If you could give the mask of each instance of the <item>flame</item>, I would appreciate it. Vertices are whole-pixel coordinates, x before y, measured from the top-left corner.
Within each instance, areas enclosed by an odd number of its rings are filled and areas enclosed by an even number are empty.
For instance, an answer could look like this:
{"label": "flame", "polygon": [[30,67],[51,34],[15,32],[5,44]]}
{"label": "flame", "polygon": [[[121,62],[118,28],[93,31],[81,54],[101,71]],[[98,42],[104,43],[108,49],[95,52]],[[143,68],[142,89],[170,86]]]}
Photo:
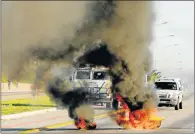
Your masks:
{"label": "flame", "polygon": [[121,96],[116,96],[117,100],[121,103],[121,107],[115,112],[115,120],[118,125],[124,127],[126,129],[156,129],[160,127],[161,125],[161,121],[164,119],[157,116],[157,110],[156,108],[146,109],[140,109],[135,111],[131,111],[128,106],[123,100]]}
{"label": "flame", "polygon": [[79,129],[86,129],[87,127],[86,123],[83,118],[78,118],[80,119],[75,120],[75,126]]}
{"label": "flame", "polygon": [[95,129],[96,127],[96,123],[92,123],[90,124],[86,122],[84,118],[81,117],[81,118],[76,119],[75,121],[75,125],[77,128],[78,129],[84,130],[89,129]]}
{"label": "flame", "polygon": [[131,112],[130,109],[126,109],[122,108],[121,109],[117,111],[116,116],[116,120],[117,124],[127,129],[154,129],[159,128],[163,119],[164,118],[162,118],[155,116],[150,116],[152,111],[149,109],[142,109]]}

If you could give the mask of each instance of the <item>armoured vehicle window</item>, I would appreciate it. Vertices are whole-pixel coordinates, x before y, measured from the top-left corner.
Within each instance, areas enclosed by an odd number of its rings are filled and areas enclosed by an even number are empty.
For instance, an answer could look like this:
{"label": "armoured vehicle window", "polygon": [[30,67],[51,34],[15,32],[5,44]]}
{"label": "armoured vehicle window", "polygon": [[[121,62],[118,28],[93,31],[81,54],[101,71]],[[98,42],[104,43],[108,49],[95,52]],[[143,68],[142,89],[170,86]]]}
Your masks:
{"label": "armoured vehicle window", "polygon": [[90,71],[77,71],[76,79],[90,79]]}
{"label": "armoured vehicle window", "polygon": [[164,90],[162,89],[169,90],[177,90],[177,86],[175,82],[155,82],[155,86],[157,89]]}
{"label": "armoured vehicle window", "polygon": [[108,76],[107,72],[103,72],[97,71],[98,72],[94,72],[93,77],[94,80],[98,80],[107,79]]}

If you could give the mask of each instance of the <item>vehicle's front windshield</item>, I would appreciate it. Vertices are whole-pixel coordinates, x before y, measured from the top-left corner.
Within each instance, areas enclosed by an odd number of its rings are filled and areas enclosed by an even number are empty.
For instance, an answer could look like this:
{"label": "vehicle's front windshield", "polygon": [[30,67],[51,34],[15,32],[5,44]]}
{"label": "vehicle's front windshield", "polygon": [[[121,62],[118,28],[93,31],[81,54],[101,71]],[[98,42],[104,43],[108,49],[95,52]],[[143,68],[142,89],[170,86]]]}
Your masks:
{"label": "vehicle's front windshield", "polygon": [[108,73],[103,71],[96,71],[95,73],[94,71],[93,78],[95,80],[104,80],[108,78]]}
{"label": "vehicle's front windshield", "polygon": [[177,86],[175,82],[155,82],[155,88],[158,90],[177,90]]}
{"label": "vehicle's front windshield", "polygon": [[90,79],[90,71],[77,71],[76,78],[77,79]]}

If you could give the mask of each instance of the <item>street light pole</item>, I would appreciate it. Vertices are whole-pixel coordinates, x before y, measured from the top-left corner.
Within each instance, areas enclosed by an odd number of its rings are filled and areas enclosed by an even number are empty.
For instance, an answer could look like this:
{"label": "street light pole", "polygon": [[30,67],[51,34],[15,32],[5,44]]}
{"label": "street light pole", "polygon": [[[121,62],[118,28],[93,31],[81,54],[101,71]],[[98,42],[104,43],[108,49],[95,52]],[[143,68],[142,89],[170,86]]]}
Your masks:
{"label": "street light pole", "polygon": [[[170,57],[166,58],[162,58],[157,61],[163,60],[170,59]],[[180,61],[176,62],[179,63],[183,63]],[[178,53],[178,55],[179,55],[179,54]]]}
{"label": "street light pole", "polygon": [[[154,58],[154,67],[156,70],[156,60],[157,62],[156,57],[156,52],[154,50],[153,54]],[[164,49],[163,50],[167,49],[168,48],[178,46],[180,44],[174,44],[172,45],[171,45],[163,47]],[[162,50],[161,52],[163,52]]]}
{"label": "street light pole", "polygon": [[156,38],[160,39],[169,37],[173,37],[176,36],[172,34],[170,35],[158,37]]}
{"label": "street light pole", "polygon": [[169,23],[166,21],[164,22],[160,22],[162,23],[154,24],[158,26],[159,25],[163,25]]}
{"label": "street light pole", "polygon": [[[156,53],[154,50],[153,54],[154,58],[154,63],[153,61],[154,65],[154,69],[156,69],[156,55],[155,57]],[[156,26],[163,25],[167,24],[169,22],[166,21],[156,24]],[[156,37],[158,38],[163,38],[172,37],[176,36],[172,34],[171,35],[160,37]],[[155,38],[155,37],[154,36],[154,38]]]}

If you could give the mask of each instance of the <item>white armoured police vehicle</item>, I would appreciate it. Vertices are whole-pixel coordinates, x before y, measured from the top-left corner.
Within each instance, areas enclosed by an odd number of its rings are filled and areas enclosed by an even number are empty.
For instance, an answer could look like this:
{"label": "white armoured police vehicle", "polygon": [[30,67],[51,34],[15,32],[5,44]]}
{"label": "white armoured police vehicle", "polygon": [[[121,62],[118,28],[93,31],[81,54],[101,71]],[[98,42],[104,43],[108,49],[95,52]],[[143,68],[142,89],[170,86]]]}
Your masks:
{"label": "white armoured police vehicle", "polygon": [[87,67],[82,67],[76,68],[72,78],[73,85],[73,89],[77,87],[85,87],[86,90],[87,88],[89,93],[90,92],[93,104],[102,104],[100,105],[106,104],[106,107],[109,108],[112,106],[112,102],[111,87],[111,82],[112,84],[110,77],[108,73],[108,68],[102,67],[97,67],[85,66]]}

